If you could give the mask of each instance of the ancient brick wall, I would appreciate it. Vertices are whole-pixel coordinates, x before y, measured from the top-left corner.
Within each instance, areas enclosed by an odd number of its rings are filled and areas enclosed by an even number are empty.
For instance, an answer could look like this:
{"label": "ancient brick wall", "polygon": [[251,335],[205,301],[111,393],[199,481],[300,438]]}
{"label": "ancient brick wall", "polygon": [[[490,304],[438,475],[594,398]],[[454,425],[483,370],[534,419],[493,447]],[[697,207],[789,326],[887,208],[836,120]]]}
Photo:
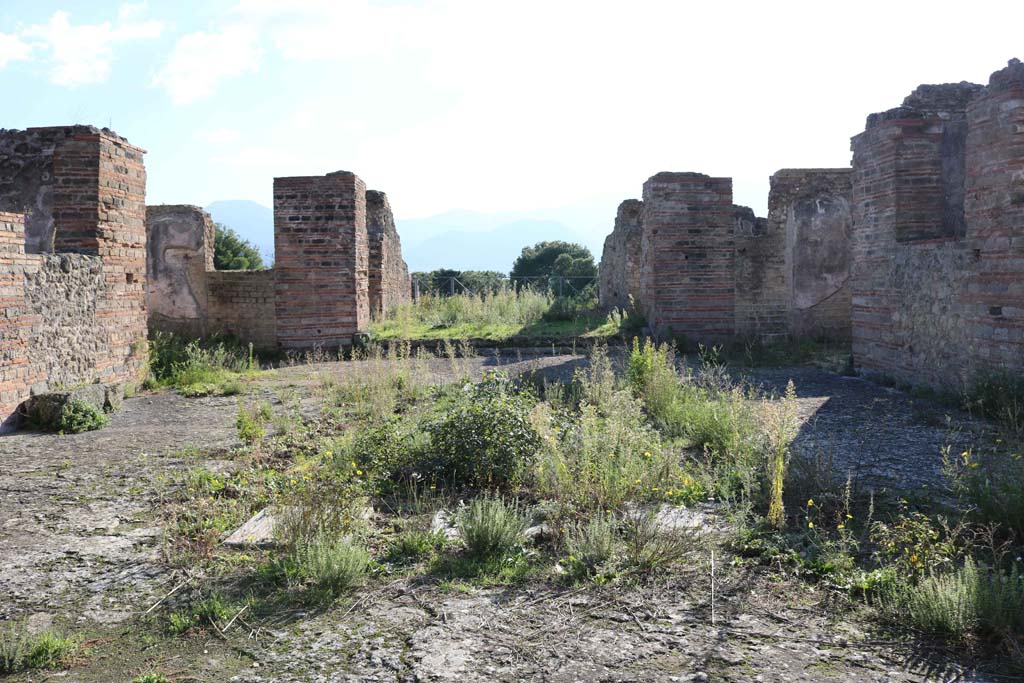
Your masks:
{"label": "ancient brick wall", "polygon": [[768,222],[770,231],[785,236],[785,271],[789,317],[787,328],[796,337],[825,337],[837,339],[850,339],[851,302],[850,275],[852,218],[851,213],[852,169],[782,169],[771,177]]}
{"label": "ancient brick wall", "polygon": [[971,101],[967,110],[965,215],[966,231],[965,247],[971,270],[960,298],[973,374],[995,371],[1021,376],[1024,371],[1024,64],[1014,59],[1006,68],[993,74],[985,91]]}
{"label": "ancient brick wall", "polygon": [[732,182],[730,178],[714,178],[698,173],[659,173],[648,180],[643,187],[641,294],[646,319],[656,334],[682,336],[698,342],[717,342],[731,339],[735,330],[734,228],[732,202]]}
{"label": "ancient brick wall", "polygon": [[275,275],[272,269],[260,270],[210,271],[206,273],[208,292],[208,327],[210,332],[233,335],[244,343],[252,343],[256,349],[265,350],[277,348],[275,293]]}
{"label": "ancient brick wall", "polygon": [[[0,280],[7,305],[2,318],[4,363],[0,370],[0,419],[6,418],[23,400],[52,386],[95,382],[113,384],[137,380],[146,363],[145,256],[144,198],[146,177],[142,161],[144,152],[107,130],[79,127],[0,132],[0,147],[12,145],[19,156],[17,162],[0,168],[3,205],[27,208],[35,234],[30,241],[26,235],[24,219],[5,214],[0,265]],[[60,254],[25,254],[27,242],[31,249],[54,248]],[[40,157],[31,161],[32,150],[39,150]]]}
{"label": "ancient brick wall", "polygon": [[274,180],[276,326],[279,346],[286,349],[321,347],[333,348],[349,344],[355,332],[365,330],[369,321],[368,252],[366,221],[366,192],[364,182],[351,172],[336,172],[324,176],[278,178]]}
{"label": "ancient brick wall", "polygon": [[1018,62],[993,75],[988,88],[968,83],[919,87],[899,108],[869,117],[865,131],[853,139],[853,348],[855,363],[864,371],[950,389],[963,389],[988,370],[1019,371],[1024,367],[1024,315],[1024,216],[1019,185],[1024,169],[1024,70]]}
{"label": "ancient brick wall", "polygon": [[636,308],[642,310],[643,305],[640,299],[640,285],[642,248],[642,201],[633,199],[624,201],[619,205],[612,233],[605,239],[600,265],[599,295],[601,307],[608,309],[619,308],[625,310]]}
{"label": "ancient brick wall", "polygon": [[198,207],[186,205],[147,206],[146,216],[147,238],[147,291],[146,298],[150,330],[168,332],[194,337],[202,337],[209,333],[208,316],[207,271],[214,271],[214,225],[208,214]]}
{"label": "ancient brick wall", "polygon": [[756,216],[749,207],[733,206],[733,227],[735,238],[735,333],[740,337],[770,342],[785,336],[788,331],[789,297],[785,255],[786,239],[785,226]]}
{"label": "ancient brick wall", "polygon": [[368,239],[368,295],[371,315],[381,315],[399,304],[411,301],[411,286],[407,264],[402,257],[400,238],[396,228],[391,208],[385,193],[369,189],[366,193],[366,223]]}

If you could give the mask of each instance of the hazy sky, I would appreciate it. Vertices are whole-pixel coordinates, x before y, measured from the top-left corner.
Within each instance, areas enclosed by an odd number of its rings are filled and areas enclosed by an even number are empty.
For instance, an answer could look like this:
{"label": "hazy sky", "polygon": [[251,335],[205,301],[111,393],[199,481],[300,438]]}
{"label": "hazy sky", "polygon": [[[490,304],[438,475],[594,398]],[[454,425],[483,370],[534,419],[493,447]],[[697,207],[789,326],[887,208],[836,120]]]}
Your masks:
{"label": "hazy sky", "polygon": [[638,197],[644,180],[658,171],[696,171],[734,177],[735,201],[765,213],[769,174],[782,167],[848,166],[850,137],[862,129],[866,114],[896,106],[919,82],[984,81],[1012,56],[1024,57],[1024,2],[718,2],[421,0],[416,2],[349,0],[217,0],[127,3],[96,1],[0,0],[0,125],[11,128],[72,123],[108,125],[148,151],[149,203],[208,203],[216,199],[252,199],[270,206],[272,177],[353,170],[373,187],[387,191],[399,217],[417,217],[459,208],[491,212],[561,206],[601,197]]}

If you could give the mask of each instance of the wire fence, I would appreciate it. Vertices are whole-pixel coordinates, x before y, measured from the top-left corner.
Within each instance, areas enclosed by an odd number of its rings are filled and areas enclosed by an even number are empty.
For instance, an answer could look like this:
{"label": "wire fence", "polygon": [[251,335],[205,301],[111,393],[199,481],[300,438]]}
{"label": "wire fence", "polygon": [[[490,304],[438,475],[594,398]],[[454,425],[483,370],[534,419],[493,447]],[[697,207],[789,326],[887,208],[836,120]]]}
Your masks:
{"label": "wire fence", "polygon": [[451,296],[458,294],[473,295],[520,288],[526,286],[551,293],[556,296],[570,296],[582,293],[587,287],[597,282],[597,276],[525,276],[494,278],[483,284],[472,287],[463,282],[459,277],[413,277],[413,296],[418,299],[421,294],[430,293]]}

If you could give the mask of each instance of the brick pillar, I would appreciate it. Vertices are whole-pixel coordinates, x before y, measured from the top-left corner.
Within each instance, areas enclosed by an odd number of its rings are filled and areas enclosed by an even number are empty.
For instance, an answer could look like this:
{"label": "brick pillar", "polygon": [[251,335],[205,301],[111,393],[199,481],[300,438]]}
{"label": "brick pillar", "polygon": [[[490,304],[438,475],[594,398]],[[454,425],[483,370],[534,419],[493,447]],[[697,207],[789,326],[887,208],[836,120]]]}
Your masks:
{"label": "brick pillar", "polygon": [[698,173],[659,173],[648,180],[643,187],[641,298],[648,323],[656,335],[672,334],[705,344],[729,340],[735,332],[734,240],[732,209],[732,182],[730,178],[714,178]]}
{"label": "brick pillar", "polygon": [[274,184],[276,326],[279,346],[284,349],[335,348],[349,344],[355,332],[365,330],[369,322],[368,267],[365,184],[352,172],[336,172],[324,176],[276,178]]}
{"label": "brick pillar", "polygon": [[975,371],[993,371],[1021,374],[1024,370],[1024,64],[1014,59],[1008,67],[993,74],[983,94],[973,100],[968,108],[966,215],[968,228],[966,244],[971,272],[966,289],[961,298],[969,337],[968,348]]}
{"label": "brick pillar", "polygon": [[84,129],[75,133],[54,151],[54,248],[56,252],[72,252],[95,255],[102,258],[106,295],[97,302],[97,315],[105,321],[107,353],[96,369],[100,380],[114,382],[135,380],[146,365],[147,318],[145,305],[146,263],[145,192],[146,172],[143,163],[144,151],[108,130]]}

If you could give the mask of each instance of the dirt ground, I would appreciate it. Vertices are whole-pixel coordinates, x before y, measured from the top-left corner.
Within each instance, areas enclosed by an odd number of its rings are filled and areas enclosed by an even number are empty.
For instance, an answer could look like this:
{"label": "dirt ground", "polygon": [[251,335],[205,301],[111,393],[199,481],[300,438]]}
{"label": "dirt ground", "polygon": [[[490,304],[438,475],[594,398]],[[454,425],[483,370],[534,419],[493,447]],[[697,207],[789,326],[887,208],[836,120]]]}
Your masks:
{"label": "dirt ground", "polygon": [[[449,589],[411,577],[379,582],[329,611],[287,614],[263,623],[238,623],[224,634],[169,638],[147,622],[145,612],[182,580],[162,560],[161,501],[183,472],[202,464],[212,469],[228,466],[215,453],[238,444],[234,424],[239,407],[235,397],[186,398],[167,392],[131,397],[103,430],[66,436],[22,432],[0,438],[0,625],[23,621],[36,630],[54,627],[86,638],[86,653],[69,671],[20,674],[10,680],[124,681],[156,667],[176,681],[734,681],[879,681],[986,680],[947,652],[922,647],[905,637],[880,634],[828,592],[768,568],[717,566],[713,602],[710,563],[702,557],[658,583],[640,588],[594,587],[583,590],[546,585],[501,589]],[[941,447],[968,441],[975,426],[956,413],[951,423],[964,431],[951,437],[943,406],[854,378],[803,367],[749,370],[750,381],[781,392],[789,378],[796,384],[802,426],[794,448],[799,457],[831,458],[840,470],[853,472],[860,485],[942,497]],[[261,376],[246,389],[273,402],[298,401],[306,412],[316,411],[315,387],[325,375],[366,371],[356,362],[286,367]],[[561,355],[528,360],[509,357],[500,362],[511,373],[542,367],[566,377],[584,361],[579,356]],[[496,366],[495,358],[482,358],[477,365]]]}

